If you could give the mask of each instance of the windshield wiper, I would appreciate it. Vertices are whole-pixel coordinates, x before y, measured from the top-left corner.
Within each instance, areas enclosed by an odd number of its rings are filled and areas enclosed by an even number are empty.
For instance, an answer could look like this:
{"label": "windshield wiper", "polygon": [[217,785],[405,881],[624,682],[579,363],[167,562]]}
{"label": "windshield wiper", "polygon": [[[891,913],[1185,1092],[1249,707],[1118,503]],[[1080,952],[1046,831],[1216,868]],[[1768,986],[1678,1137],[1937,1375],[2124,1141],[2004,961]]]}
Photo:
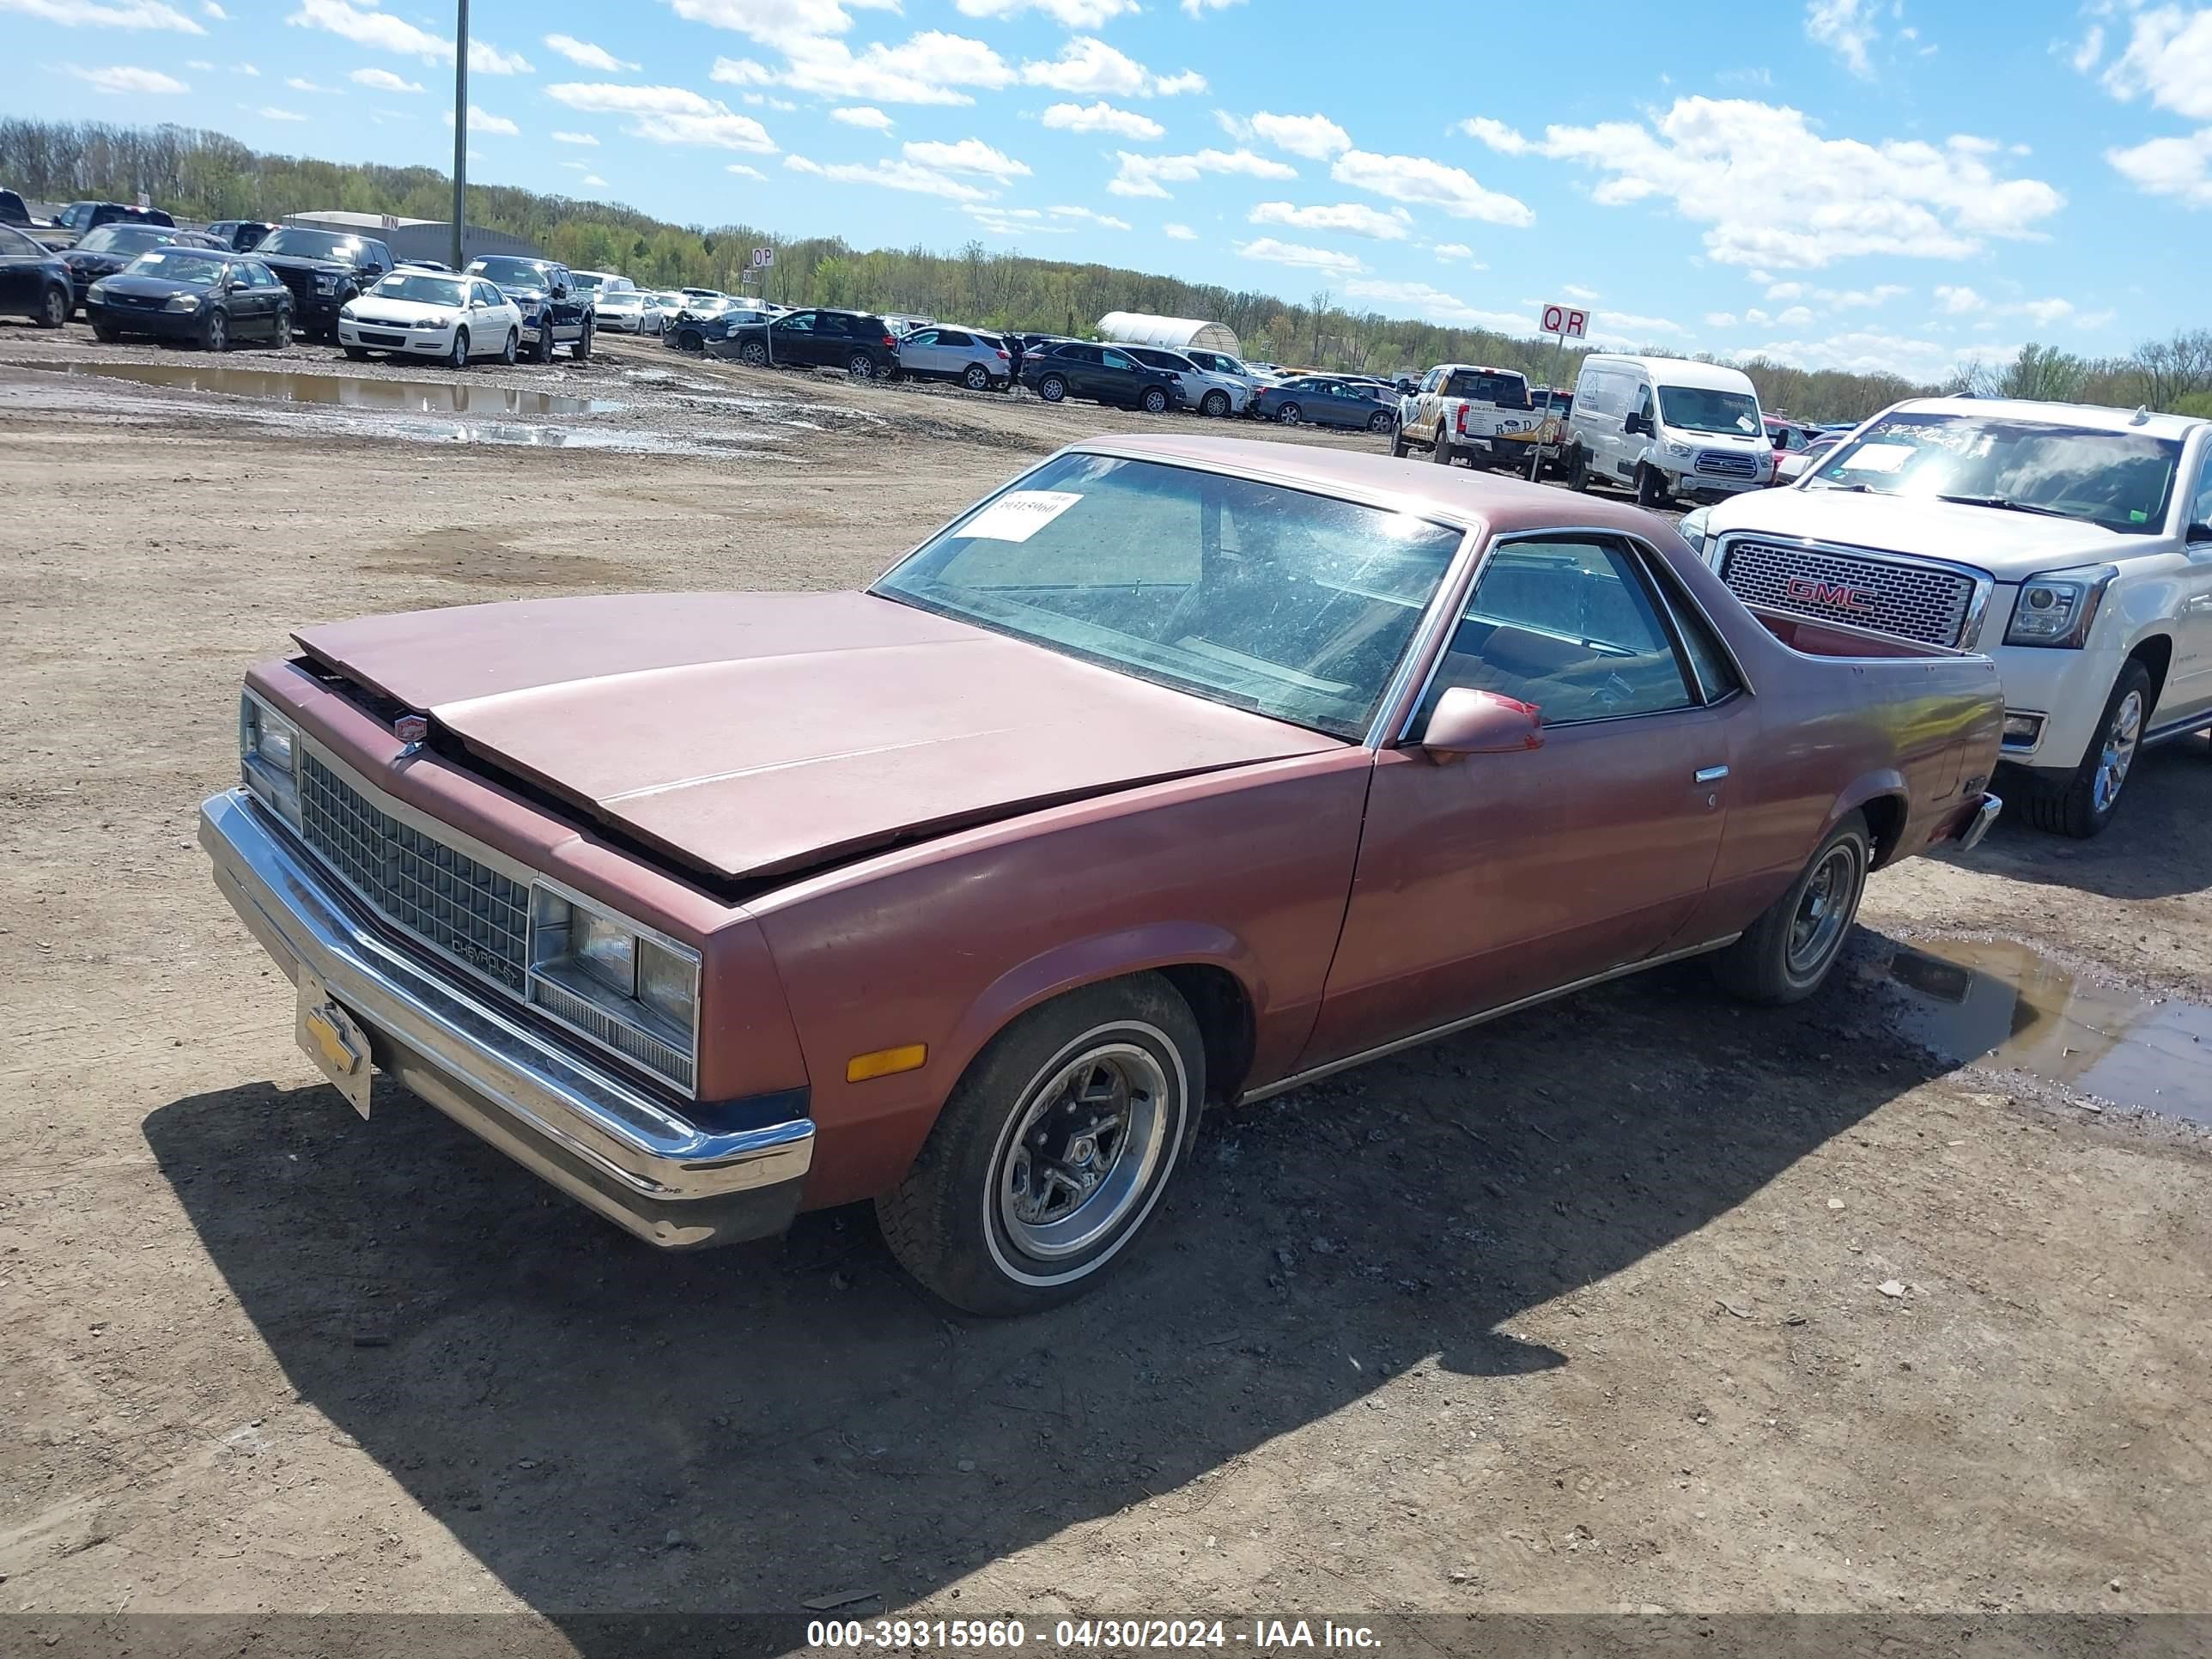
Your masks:
{"label": "windshield wiper", "polygon": [[1825,480],[1818,480],[1824,489],[1852,493],[1887,493],[1875,490],[1870,485],[1863,483],[1838,483]]}
{"label": "windshield wiper", "polygon": [[1936,499],[1950,503],[2014,511],[2043,516],[2072,519],[2077,516],[2059,510],[1991,495],[1940,495]]}

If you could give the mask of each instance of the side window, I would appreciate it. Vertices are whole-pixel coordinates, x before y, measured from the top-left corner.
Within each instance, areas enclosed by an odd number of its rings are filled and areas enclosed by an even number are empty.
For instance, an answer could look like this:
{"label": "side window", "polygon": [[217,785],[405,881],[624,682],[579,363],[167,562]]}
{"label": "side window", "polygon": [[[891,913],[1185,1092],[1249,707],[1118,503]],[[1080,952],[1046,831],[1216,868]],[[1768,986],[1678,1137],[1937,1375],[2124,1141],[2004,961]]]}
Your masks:
{"label": "side window", "polygon": [[1638,384],[1633,390],[1633,410],[1648,424],[1652,423],[1654,412],[1653,392],[1648,384]]}
{"label": "side window", "polygon": [[1097,347],[1082,344],[1073,344],[1063,349],[1058,355],[1073,362],[1097,365],[1103,361],[1103,355]]}
{"label": "side window", "polygon": [[0,227],[0,254],[13,257],[36,256],[44,251],[28,238],[10,228]]}
{"label": "side window", "polygon": [[1628,548],[1609,540],[1559,539],[1507,541],[1493,548],[1425,701],[1424,717],[1444,690],[1462,684],[1537,704],[1547,725],[1556,726],[1662,713],[1692,707],[1697,702],[1646,579]]}
{"label": "side window", "polygon": [[1664,591],[1664,598],[1706,703],[1718,702],[1741,688],[1741,682],[1732,660],[1702,609],[1691,599],[1676,574],[1658,556],[1646,558],[1646,571]]}
{"label": "side window", "polygon": [[1137,366],[1128,356],[1122,353],[1109,349],[1101,351],[1100,357],[1106,367],[1117,369],[1133,370]]}
{"label": "side window", "polygon": [[2197,487],[2192,498],[2188,517],[2188,525],[2212,525],[2212,451],[2209,451],[2201,466]]}
{"label": "side window", "polygon": [[775,321],[774,327],[779,331],[799,333],[811,333],[816,331],[816,313],[804,312],[790,313]]}
{"label": "side window", "polygon": [[926,346],[941,343],[951,344],[955,343],[948,337],[944,336],[937,330],[925,329],[914,331],[904,337],[902,343],[912,346]]}
{"label": "side window", "polygon": [[974,343],[969,335],[959,330],[923,331],[931,336],[935,343],[947,347],[963,348],[971,346]]}

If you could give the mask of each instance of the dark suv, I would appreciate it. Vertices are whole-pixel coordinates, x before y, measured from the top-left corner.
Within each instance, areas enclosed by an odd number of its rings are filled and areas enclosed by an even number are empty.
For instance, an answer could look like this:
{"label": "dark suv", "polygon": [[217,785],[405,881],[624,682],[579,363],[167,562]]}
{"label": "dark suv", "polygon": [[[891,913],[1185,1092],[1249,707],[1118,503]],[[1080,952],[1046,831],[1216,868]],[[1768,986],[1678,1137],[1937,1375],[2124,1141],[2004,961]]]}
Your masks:
{"label": "dark suv", "polygon": [[568,345],[575,362],[587,361],[592,349],[594,320],[590,295],[575,283],[568,267],[557,262],[520,256],[485,255],[469,262],[465,274],[481,276],[492,283],[520,310],[522,344],[537,362],[550,362],[556,344]]}
{"label": "dark suv", "polygon": [[842,368],[854,380],[893,379],[897,374],[896,337],[881,317],[872,313],[827,309],[793,311],[766,323],[746,323],[731,325],[720,356],[732,356],[751,366],[830,367]]}
{"label": "dark suv", "polygon": [[350,234],[286,225],[273,229],[254,249],[255,258],[274,272],[292,293],[295,326],[313,338],[336,342],[338,314],[342,307],[394,268],[394,258],[382,241]]}
{"label": "dark suv", "polygon": [[1162,414],[1182,405],[1185,399],[1182,383],[1176,374],[1143,364],[1119,348],[1080,342],[1068,342],[1042,348],[1041,354],[1024,356],[1020,380],[1048,403],[1078,398]]}

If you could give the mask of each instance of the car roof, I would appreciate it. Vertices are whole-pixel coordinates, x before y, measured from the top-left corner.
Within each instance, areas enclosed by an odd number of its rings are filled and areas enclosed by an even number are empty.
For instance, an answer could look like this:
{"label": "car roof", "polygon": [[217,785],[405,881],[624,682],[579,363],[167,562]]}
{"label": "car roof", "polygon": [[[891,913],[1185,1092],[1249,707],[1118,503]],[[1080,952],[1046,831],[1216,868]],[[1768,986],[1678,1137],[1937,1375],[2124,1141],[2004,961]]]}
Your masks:
{"label": "car roof", "polygon": [[2059,422],[2092,429],[2115,432],[2136,431],[2159,437],[2182,438],[2212,423],[2203,418],[2154,412],[2145,414],[2139,422],[2137,409],[2022,399],[1966,398],[1934,398],[1905,400],[1893,406],[1893,411],[1987,416],[1995,416]]}
{"label": "car roof", "polygon": [[1410,465],[1382,454],[1251,440],[1133,434],[1096,437],[1069,447],[1079,451],[1196,466],[1363,501],[1388,508],[1439,515],[1464,525],[1486,524],[1497,532],[1556,528],[1570,525],[1653,538],[1661,524],[1649,514],[1627,504],[1567,492],[1514,477],[1461,469]]}

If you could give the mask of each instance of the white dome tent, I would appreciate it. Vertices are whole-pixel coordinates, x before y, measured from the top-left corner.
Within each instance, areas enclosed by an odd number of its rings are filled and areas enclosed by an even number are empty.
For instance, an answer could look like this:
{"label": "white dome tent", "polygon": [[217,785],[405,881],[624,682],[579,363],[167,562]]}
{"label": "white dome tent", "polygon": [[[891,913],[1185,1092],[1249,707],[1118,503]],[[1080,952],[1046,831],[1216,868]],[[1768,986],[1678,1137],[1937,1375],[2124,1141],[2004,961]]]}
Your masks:
{"label": "white dome tent", "polygon": [[1177,350],[1194,348],[1242,357],[1241,346],[1233,331],[1221,323],[1116,311],[1102,317],[1097,325],[1099,337],[1108,342],[1145,345]]}

